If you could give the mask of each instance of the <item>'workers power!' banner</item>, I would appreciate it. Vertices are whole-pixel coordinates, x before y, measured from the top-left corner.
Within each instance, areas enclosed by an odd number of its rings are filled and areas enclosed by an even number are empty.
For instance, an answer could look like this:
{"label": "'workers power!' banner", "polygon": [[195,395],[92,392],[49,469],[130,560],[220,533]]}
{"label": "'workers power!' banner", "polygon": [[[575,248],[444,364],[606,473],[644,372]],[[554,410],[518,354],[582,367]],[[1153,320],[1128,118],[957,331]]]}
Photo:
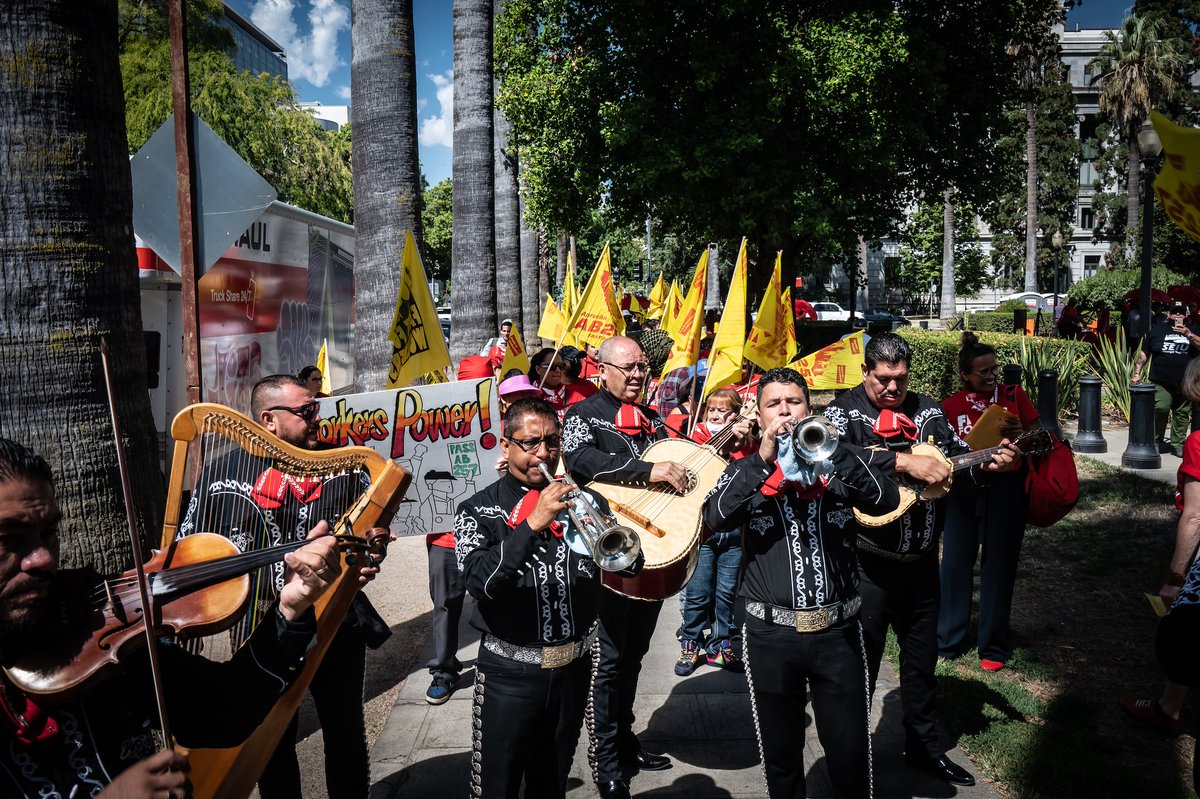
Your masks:
{"label": "'workers power!' banner", "polygon": [[488,378],[320,399],[320,439],[323,444],[368,446],[413,472],[413,481],[393,520],[392,529],[398,536],[452,532],[456,505],[498,479],[500,422],[495,379]]}

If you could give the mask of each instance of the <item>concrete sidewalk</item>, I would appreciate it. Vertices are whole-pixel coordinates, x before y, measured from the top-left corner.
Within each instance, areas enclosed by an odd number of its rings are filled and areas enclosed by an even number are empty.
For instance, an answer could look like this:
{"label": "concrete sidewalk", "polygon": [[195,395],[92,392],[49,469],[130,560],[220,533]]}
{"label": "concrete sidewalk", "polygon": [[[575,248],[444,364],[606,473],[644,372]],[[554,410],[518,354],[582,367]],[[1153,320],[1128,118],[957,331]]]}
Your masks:
{"label": "concrete sidewalk", "polygon": [[[1173,485],[1176,483],[1178,470],[1181,460],[1169,453],[1161,454],[1161,468],[1153,469],[1134,469],[1122,466],[1121,457],[1128,444],[1128,427],[1103,428],[1102,435],[1108,446],[1107,453],[1076,453],[1076,457],[1088,457],[1148,479],[1163,481]],[[1063,423],[1063,431],[1067,438],[1073,438],[1076,431],[1076,422]]]}
{"label": "concrete sidewalk", "polygon": [[[648,751],[668,754],[674,761],[673,769],[636,775],[631,786],[635,796],[707,799],[766,796],[744,676],[705,666],[686,679],[674,676],[673,667],[679,648],[673,634],[680,620],[677,598],[666,601],[650,652],[645,659],[637,697],[635,730]],[[423,695],[430,679],[422,666],[432,655],[431,643],[427,640],[414,672],[406,680],[391,715],[372,752],[372,799],[439,797],[443,799],[468,796],[473,670],[479,639],[467,625],[472,603],[468,596],[458,656],[467,668],[452,699],[442,706],[429,706]],[[915,799],[922,797],[953,797],[999,799],[995,790],[981,778],[974,788],[957,788],[904,766],[902,754],[904,738],[896,673],[885,660],[873,704],[873,744],[876,797]],[[809,797],[831,797],[824,757],[813,727],[811,707],[805,725]],[[585,732],[576,755],[567,795],[576,799],[597,796],[588,769]],[[954,748],[949,756],[978,776],[977,771],[962,751]]]}

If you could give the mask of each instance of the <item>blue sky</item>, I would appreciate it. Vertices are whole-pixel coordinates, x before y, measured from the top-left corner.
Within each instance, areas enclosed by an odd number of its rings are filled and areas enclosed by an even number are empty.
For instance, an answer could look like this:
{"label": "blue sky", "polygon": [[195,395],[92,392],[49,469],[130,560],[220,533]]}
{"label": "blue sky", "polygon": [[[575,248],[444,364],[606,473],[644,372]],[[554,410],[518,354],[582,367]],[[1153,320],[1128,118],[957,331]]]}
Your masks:
{"label": "blue sky", "polygon": [[[351,45],[350,0],[226,0],[234,9],[253,22],[284,47],[288,56],[289,76],[301,100],[333,105],[349,105]],[[414,0],[414,25],[416,44],[419,144],[422,168],[431,185],[450,176],[452,132],[452,0]]]}
{"label": "blue sky", "polygon": [[[289,75],[301,99],[331,105],[349,105],[351,37],[349,0],[226,0],[283,46],[288,53]],[[450,175],[452,136],[452,0],[414,0],[420,157],[423,171],[432,186]],[[1131,0],[1085,0],[1068,14],[1067,28],[1117,28],[1132,4]]]}

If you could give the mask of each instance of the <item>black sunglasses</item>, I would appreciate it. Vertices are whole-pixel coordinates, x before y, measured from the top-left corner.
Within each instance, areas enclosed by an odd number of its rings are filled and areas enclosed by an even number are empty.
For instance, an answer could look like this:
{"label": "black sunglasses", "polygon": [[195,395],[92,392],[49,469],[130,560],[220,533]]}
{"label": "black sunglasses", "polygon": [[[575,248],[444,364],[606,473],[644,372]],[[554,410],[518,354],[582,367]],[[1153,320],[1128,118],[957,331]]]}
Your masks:
{"label": "black sunglasses", "polygon": [[267,409],[269,411],[286,411],[297,416],[306,422],[311,422],[317,414],[319,407],[319,403],[312,401],[296,408],[284,406],[274,406]]}
{"label": "black sunglasses", "polygon": [[543,438],[539,438],[524,440],[508,436],[507,440],[521,448],[525,453],[531,453],[537,450],[544,443],[549,451],[557,451],[561,446],[561,436],[548,436]]}

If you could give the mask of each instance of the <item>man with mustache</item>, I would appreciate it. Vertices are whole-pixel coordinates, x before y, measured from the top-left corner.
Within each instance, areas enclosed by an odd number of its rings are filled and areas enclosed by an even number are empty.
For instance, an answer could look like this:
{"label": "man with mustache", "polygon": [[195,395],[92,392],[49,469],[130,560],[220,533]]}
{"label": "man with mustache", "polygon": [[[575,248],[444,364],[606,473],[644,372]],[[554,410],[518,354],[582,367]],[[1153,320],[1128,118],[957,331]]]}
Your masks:
{"label": "man with mustache", "polygon": [[[29,696],[0,674],[0,795],[7,797],[64,797],[89,796],[181,799],[189,794],[186,757],[162,747],[149,660],[143,650],[122,656],[120,673],[68,699]],[[158,643],[167,715],[180,745],[188,747],[228,747],[242,742],[263,720],[276,701],[299,674],[317,623],[310,608],[340,573],[340,557],[326,523],[316,524],[305,547],[284,557],[289,570],[276,603],[248,641],[229,662],[216,663],[167,643]],[[59,573],[59,513],[51,470],[45,460],[22,445],[0,437],[0,663],[10,667],[31,653],[50,649],[64,636],[64,617],[86,604],[66,586],[96,583]],[[359,580],[367,582],[379,570],[363,568]]]}
{"label": "man with mustache", "polygon": [[[881,662],[888,625],[894,628],[900,649],[899,667],[907,765],[956,785],[974,785],[974,776],[948,758],[940,742],[934,720],[934,700],[939,590],[938,545],[946,517],[945,499],[930,502],[918,501],[896,520],[881,527],[859,527],[857,546],[862,607],[861,615],[872,694]],[[950,469],[938,459],[910,454],[911,445],[930,440],[948,457],[970,451],[951,429],[938,402],[908,389],[911,351],[905,339],[891,332],[872,336],[864,350],[863,383],[833,400],[823,413],[838,429],[842,441],[865,447],[879,447],[886,451],[884,460],[878,461],[881,471],[889,475],[899,473],[928,485],[948,478]],[[979,467],[989,472],[1015,468],[1017,450],[1012,447],[958,479],[977,479]]]}
{"label": "man with mustache", "polygon": [[[663,483],[679,491],[685,490],[687,476],[684,467],[673,462],[652,463],[639,460],[651,444],[668,436],[658,413],[638,402],[650,369],[640,345],[631,338],[616,335],[602,342],[597,354],[602,390],[571,407],[564,417],[562,439],[563,458],[572,477],[580,486],[595,481],[640,485]],[[606,590],[600,592],[599,615],[600,660],[593,687],[594,727],[588,731],[594,742],[593,776],[604,799],[626,799],[630,796],[621,765],[634,770],[661,770],[671,767],[669,758],[644,751],[632,731],[634,703],[641,663],[652,637],[663,602],[635,600]]]}

